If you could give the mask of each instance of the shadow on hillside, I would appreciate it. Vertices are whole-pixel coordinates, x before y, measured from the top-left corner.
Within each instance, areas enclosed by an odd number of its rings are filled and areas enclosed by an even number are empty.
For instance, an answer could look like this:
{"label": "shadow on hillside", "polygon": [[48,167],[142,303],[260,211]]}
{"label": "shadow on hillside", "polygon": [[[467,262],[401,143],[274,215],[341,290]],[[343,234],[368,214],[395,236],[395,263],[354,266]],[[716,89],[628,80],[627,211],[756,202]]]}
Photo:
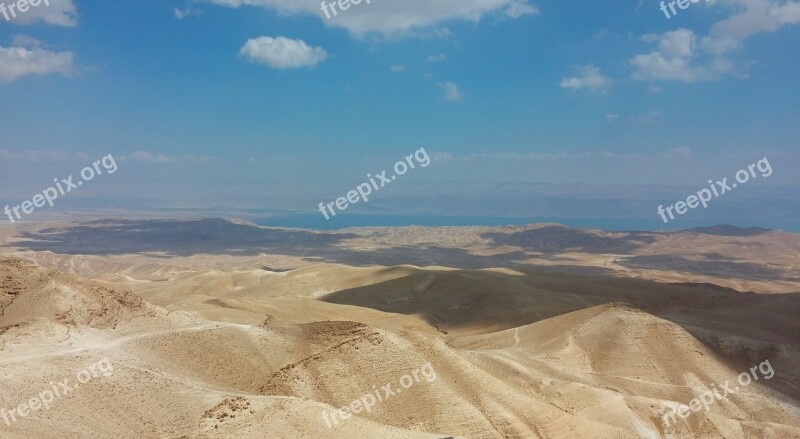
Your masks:
{"label": "shadow on hillside", "polygon": [[723,278],[737,278],[757,281],[790,280],[796,281],[800,279],[796,277],[789,277],[783,272],[753,263],[735,261],[716,253],[704,254],[706,260],[698,261],[674,255],[648,255],[629,257],[617,263],[628,268],[641,269],[655,269],[707,275]]}
{"label": "shadow on hillside", "polygon": [[555,254],[567,251],[577,251],[594,254],[617,253],[627,254],[632,252],[656,241],[652,233],[640,232],[627,232],[623,237],[613,237],[601,236],[586,230],[573,229],[561,226],[547,226],[539,228],[512,233],[487,233],[482,235],[483,238],[490,239],[496,244],[520,247],[528,251],[546,254]]}
{"label": "shadow on hillside", "polygon": [[[517,251],[488,256],[475,254],[462,249],[433,246],[397,246],[374,249],[360,249],[347,247],[346,240],[362,237],[353,233],[253,227],[220,219],[202,219],[198,220],[106,220],[87,222],[60,228],[49,228],[34,232],[22,232],[19,240],[7,245],[34,251],[48,251],[61,254],[90,255],[144,254],[167,257],[212,254],[242,256],[256,256],[262,254],[286,255],[302,258],[311,263],[336,263],[354,266],[385,265],[409,265],[424,266],[437,265],[468,269],[495,267],[521,267],[527,265],[525,251]],[[607,274],[611,271],[603,268],[579,267],[564,264],[549,268],[586,274]]]}
{"label": "shadow on hillside", "polygon": [[23,232],[20,240],[9,245],[35,251],[50,251],[56,253],[82,255],[101,255],[151,253],[162,253],[169,256],[189,256],[198,254],[253,255],[275,252],[303,257],[314,249],[331,249],[344,240],[356,237],[356,235],[344,233],[330,234],[319,234],[308,231],[281,229],[265,229],[218,219],[202,219],[198,220],[137,220],[133,221],[107,220],[87,222],[62,228],[49,228],[34,232]]}
{"label": "shadow on hillside", "polygon": [[686,230],[684,232],[711,235],[732,237],[736,236],[741,237],[746,237],[757,236],[771,232],[774,230],[765,228],[753,227],[741,228],[736,226],[728,225],[716,225],[718,226],[706,227],[699,227]]}
{"label": "shadow on hillside", "polygon": [[[6,245],[34,251],[48,251],[61,254],[90,255],[146,254],[157,257],[190,256],[200,254],[211,254],[241,256],[257,256],[263,254],[294,256],[311,263],[337,263],[355,266],[384,265],[446,266],[463,269],[498,267],[519,268],[533,268],[529,257],[545,254],[552,264],[545,269],[588,275],[613,274],[614,263],[627,268],[673,270],[687,273],[765,281],[781,279],[799,280],[787,277],[787,273],[754,263],[741,263],[719,254],[709,253],[704,261],[695,261],[672,255],[627,256],[657,240],[655,233],[631,232],[607,236],[560,226],[550,226],[512,233],[486,233],[481,236],[499,245],[519,248],[491,255],[476,254],[464,249],[431,245],[395,245],[382,248],[360,248],[349,245],[348,240],[364,238],[356,233],[256,227],[220,219],[194,220],[101,220],[54,228],[47,228],[32,232],[21,232],[19,240]],[[605,267],[581,267],[579,259],[558,253],[571,251],[593,254],[618,254],[619,258],[609,258]]]}
{"label": "shadow on hillside", "polygon": [[775,389],[796,399],[800,399],[800,376],[790,363],[800,354],[800,334],[797,330],[796,316],[800,314],[800,293],[767,295],[742,292],[709,284],[665,284],[645,280],[595,277],[550,273],[525,273],[518,275],[489,271],[423,271],[377,284],[344,290],[330,294],[321,299],[328,303],[365,307],[385,312],[419,316],[443,333],[458,334],[485,334],[526,325],[575,311],[610,303],[627,303],[646,312],[677,324],[703,343],[735,370],[744,370],[769,358],[776,370],[782,370],[782,378],[794,386],[787,386],[777,381],[766,383]]}

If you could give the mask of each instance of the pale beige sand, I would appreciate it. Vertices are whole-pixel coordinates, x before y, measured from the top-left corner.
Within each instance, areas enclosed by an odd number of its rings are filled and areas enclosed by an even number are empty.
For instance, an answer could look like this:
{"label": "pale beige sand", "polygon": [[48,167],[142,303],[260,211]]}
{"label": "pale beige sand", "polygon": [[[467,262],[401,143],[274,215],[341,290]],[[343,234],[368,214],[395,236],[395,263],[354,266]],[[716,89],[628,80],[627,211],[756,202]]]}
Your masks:
{"label": "pale beige sand", "polygon": [[[623,267],[605,270],[595,247],[555,273],[525,264],[507,264],[506,268],[469,269],[473,256],[487,257],[490,249],[478,250],[474,241],[498,230],[457,232],[449,229],[363,230],[349,241],[386,248],[389,241],[406,240],[403,259],[424,255],[430,242],[470,249],[452,268],[431,264],[357,267],[294,256],[288,246],[284,255],[142,254],[81,255],[20,248],[18,231],[4,233],[9,257],[0,257],[0,408],[10,409],[49,388],[49,382],[72,378],[88,365],[106,356],[115,367],[112,376],[97,378],[53,402],[50,410],[34,412],[8,427],[0,418],[0,438],[15,438],[617,438],[800,438],[800,299],[792,270],[799,252],[795,235],[740,237],[696,237],[685,255],[720,260],[745,247],[737,259],[749,265],[739,281],[721,276],[730,263],[703,264],[704,273]],[[768,358],[776,376],[755,382],[666,429],[659,416],[669,407],[688,403],[712,385],[726,382]],[[429,362],[436,372],[436,381],[419,383],[330,429],[321,416],[389,382],[397,389],[399,378]],[[653,279],[684,281],[704,279],[726,287],[741,282],[777,294],[752,294],[713,286],[655,283]],[[689,244],[690,236],[659,236],[631,258],[658,247],[660,256]],[[567,252],[550,253],[537,235],[542,260],[565,261]],[[616,247],[617,242],[587,240],[595,246]],[[275,271],[294,264],[301,268],[290,271]]]}

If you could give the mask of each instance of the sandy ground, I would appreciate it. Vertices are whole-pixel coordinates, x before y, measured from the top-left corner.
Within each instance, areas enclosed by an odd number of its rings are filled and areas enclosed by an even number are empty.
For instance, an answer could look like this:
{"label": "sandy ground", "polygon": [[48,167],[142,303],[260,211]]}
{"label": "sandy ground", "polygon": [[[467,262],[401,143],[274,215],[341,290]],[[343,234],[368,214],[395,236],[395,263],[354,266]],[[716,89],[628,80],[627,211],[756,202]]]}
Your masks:
{"label": "sandy ground", "polygon": [[[723,228],[679,233],[615,233],[569,229],[553,225],[499,228],[375,228],[328,232],[260,228],[241,221],[202,220],[198,221],[100,221],[77,224],[32,224],[0,231],[0,410],[0,438],[673,438],[800,438],[800,236],[783,232]],[[663,415],[707,394],[713,402],[665,425]],[[37,410],[29,410],[67,379],[72,388]],[[113,366],[113,374],[88,370],[104,358]],[[742,372],[756,379],[742,384]]]}

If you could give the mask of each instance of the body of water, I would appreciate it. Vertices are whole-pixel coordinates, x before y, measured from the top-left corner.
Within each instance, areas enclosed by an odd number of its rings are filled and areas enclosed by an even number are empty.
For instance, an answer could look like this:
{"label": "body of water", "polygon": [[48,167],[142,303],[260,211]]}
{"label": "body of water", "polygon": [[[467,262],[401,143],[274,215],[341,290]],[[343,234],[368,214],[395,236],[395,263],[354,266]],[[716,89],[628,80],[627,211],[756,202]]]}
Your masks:
{"label": "body of water", "polygon": [[666,224],[658,220],[591,218],[535,218],[501,217],[431,216],[391,215],[339,215],[327,221],[321,214],[291,214],[268,217],[256,218],[254,222],[263,226],[329,230],[334,230],[352,227],[372,227],[385,226],[396,227],[417,225],[433,227],[450,226],[494,226],[521,225],[541,223],[557,223],[576,228],[592,228],[616,231],[638,231],[677,230],[726,224],[730,224],[741,227],[760,227],[800,233],[800,221],[766,221],[759,223],[745,223],[727,220],[706,220],[688,221],[684,219]]}

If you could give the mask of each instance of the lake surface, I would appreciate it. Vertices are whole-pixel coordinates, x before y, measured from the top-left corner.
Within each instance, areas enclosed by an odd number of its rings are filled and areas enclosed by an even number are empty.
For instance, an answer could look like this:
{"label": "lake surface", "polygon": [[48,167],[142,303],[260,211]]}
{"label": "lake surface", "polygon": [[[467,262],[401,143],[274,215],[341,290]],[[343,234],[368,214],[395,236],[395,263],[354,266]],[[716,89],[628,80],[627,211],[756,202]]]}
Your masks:
{"label": "lake surface", "polygon": [[730,224],[742,227],[762,227],[800,233],[800,221],[766,221],[759,223],[744,223],[727,220],[704,220],[692,221],[683,219],[666,224],[659,220],[591,218],[542,218],[447,216],[378,215],[339,214],[327,221],[321,214],[289,214],[254,219],[255,223],[264,226],[328,230],[334,230],[352,227],[368,227],[387,226],[396,227],[417,225],[434,227],[445,226],[495,226],[518,225],[541,223],[557,223],[576,228],[594,228],[613,231],[634,231],[679,230],[697,227],[705,227],[723,224]]}

